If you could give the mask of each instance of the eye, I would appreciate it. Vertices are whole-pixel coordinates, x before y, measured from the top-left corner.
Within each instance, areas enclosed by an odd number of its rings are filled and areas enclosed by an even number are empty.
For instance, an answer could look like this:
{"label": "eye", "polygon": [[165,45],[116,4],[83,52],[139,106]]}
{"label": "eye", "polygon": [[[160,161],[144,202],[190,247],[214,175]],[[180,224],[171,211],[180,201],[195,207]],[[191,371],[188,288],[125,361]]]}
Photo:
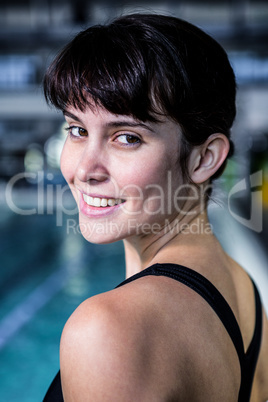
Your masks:
{"label": "eye", "polygon": [[128,134],[121,134],[116,137],[116,141],[122,144],[127,145],[133,145],[140,144],[141,142],[140,138],[134,135]]}
{"label": "eye", "polygon": [[71,127],[67,127],[66,129],[71,136],[75,137],[79,137],[86,136],[88,135],[87,130],[84,129],[80,127],[76,126],[69,126]]}

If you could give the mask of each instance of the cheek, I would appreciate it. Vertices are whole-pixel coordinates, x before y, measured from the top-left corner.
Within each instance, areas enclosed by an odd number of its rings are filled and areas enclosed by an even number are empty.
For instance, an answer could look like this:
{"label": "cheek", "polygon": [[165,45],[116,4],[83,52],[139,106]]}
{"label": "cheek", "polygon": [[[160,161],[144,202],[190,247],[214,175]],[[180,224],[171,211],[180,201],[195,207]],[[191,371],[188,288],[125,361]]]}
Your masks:
{"label": "cheek", "polygon": [[63,148],[60,160],[60,165],[61,171],[67,183],[70,183],[72,180],[73,175],[74,177],[75,166],[74,161],[70,152],[69,151],[68,147],[65,142],[65,144]]}
{"label": "cheek", "polygon": [[120,184],[120,188],[128,186],[134,189],[135,187],[143,189],[149,184],[154,183],[158,180],[159,174],[159,166],[146,158],[146,161],[136,160],[132,163],[126,163],[120,170],[120,174],[118,175],[118,179],[121,185]]}
{"label": "cheek", "polygon": [[149,197],[161,194],[165,194],[168,184],[170,185],[170,180],[175,186],[178,180],[179,180],[177,167],[171,158],[162,157],[161,152],[160,153],[148,156],[142,160],[137,161],[137,159],[134,164],[127,164],[121,169],[120,173],[117,177],[119,187],[122,193],[129,197],[135,197],[139,200],[143,199],[144,201]]}

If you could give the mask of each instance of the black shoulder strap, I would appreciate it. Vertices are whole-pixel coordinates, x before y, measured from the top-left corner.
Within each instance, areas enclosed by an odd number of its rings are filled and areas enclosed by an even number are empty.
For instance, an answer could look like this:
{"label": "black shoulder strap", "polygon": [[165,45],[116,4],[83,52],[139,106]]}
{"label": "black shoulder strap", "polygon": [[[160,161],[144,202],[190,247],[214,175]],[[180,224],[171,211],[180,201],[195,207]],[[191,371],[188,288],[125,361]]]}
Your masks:
{"label": "black shoulder strap", "polygon": [[165,264],[156,264],[127,279],[121,283],[118,287],[144,276],[150,275],[161,276],[166,276],[174,279],[184,284],[192,289],[208,302],[208,303],[213,309],[219,317],[225,327],[231,338],[237,351],[241,366],[242,366],[244,357],[244,349],[242,337],[237,321],[229,305],[214,285],[204,277],[202,275],[191,269],[180,265],[167,263]]}
{"label": "black shoulder strap", "polygon": [[243,341],[240,329],[234,314],[226,300],[212,283],[200,274],[189,268],[180,265],[179,264],[156,264],[127,279],[121,283],[118,287],[144,276],[150,275],[165,276],[172,278],[184,284],[192,289],[205,299],[219,317],[232,340],[237,352],[241,368],[241,387],[238,402],[245,402],[249,401],[254,374],[260,348],[262,332],[262,308],[259,293],[253,281],[255,294],[256,312],[256,319],[254,335],[250,345],[246,353],[244,351]]}
{"label": "black shoulder strap", "polygon": [[242,373],[241,374],[241,385],[239,395],[239,402],[249,401],[249,397],[251,393],[251,391],[255,370],[261,346],[262,332],[262,307],[259,293],[256,286],[254,282],[253,282],[255,297],[255,328],[254,332],[253,337],[245,355],[244,356],[244,363],[241,369]]}

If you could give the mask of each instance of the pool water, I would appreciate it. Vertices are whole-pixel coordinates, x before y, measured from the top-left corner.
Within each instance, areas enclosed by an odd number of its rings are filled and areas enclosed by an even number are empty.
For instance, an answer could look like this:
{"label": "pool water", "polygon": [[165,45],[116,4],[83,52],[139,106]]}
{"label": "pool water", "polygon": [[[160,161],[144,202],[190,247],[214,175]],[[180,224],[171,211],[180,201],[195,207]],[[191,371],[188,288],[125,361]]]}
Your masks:
{"label": "pool water", "polygon": [[34,402],[41,401],[51,381],[59,368],[59,343],[62,329],[69,316],[82,301],[95,294],[111,289],[124,279],[124,263],[123,248],[121,243],[101,246],[91,244],[85,241],[79,233],[66,233],[66,221],[61,227],[57,227],[54,216],[42,215],[24,216],[16,215],[7,210],[1,210],[0,245],[1,260],[0,289],[0,401],[15,402]]}

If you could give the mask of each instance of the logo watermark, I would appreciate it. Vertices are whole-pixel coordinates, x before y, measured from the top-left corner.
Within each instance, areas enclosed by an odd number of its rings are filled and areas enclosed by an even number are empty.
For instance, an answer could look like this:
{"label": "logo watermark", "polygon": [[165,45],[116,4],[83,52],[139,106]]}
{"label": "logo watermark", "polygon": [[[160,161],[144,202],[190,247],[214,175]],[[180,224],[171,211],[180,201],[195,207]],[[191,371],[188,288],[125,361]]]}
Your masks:
{"label": "logo watermark", "polygon": [[[164,226],[158,227],[157,217],[174,215],[174,211],[180,216],[195,216],[199,211],[203,211],[206,207],[207,199],[206,195],[214,188],[211,184],[198,186],[190,183],[184,184],[174,188],[171,172],[167,172],[167,178],[164,189],[158,184],[151,183],[141,188],[135,184],[130,183],[119,189],[117,184],[111,179],[114,197],[120,199],[131,199],[133,203],[123,202],[120,207],[122,212],[128,216],[129,222],[129,230],[133,230],[133,224],[141,233],[160,233]],[[66,229],[67,233],[81,233],[81,230],[73,217],[78,214],[78,206],[72,200],[71,192],[67,184],[55,182],[54,174],[41,171],[36,173],[30,172],[23,172],[14,176],[7,182],[5,190],[5,201],[10,210],[19,215],[51,215],[55,214],[57,227],[65,224],[64,216],[68,216]],[[261,232],[263,228],[262,186],[263,178],[262,171],[258,171],[239,181],[230,189],[227,195],[227,205],[230,215],[240,224],[256,232]],[[90,230],[100,233],[113,233],[118,238],[124,229],[108,219],[106,223],[96,223],[92,225]],[[232,207],[232,200],[241,196],[250,195],[250,216],[248,220]],[[139,227],[138,219],[141,213],[151,217],[150,223],[143,223],[143,227]],[[26,196],[28,191],[31,202],[22,204],[20,194],[22,190]],[[188,226],[180,227],[180,231],[184,233],[190,230]],[[30,186],[30,190],[23,184],[30,181],[35,184]],[[165,227],[171,230],[167,220]],[[194,204],[198,208],[191,208]],[[208,232],[212,228],[206,228]],[[201,229],[206,233],[205,228]],[[134,203],[137,207],[133,207]]]}
{"label": "logo watermark", "polygon": [[114,240],[116,240],[123,237],[122,234],[127,235],[135,232],[144,236],[152,234],[155,235],[160,235],[168,233],[175,235],[179,233],[184,234],[209,234],[213,233],[213,226],[208,222],[201,220],[201,222],[189,223],[183,223],[178,219],[172,222],[167,219],[166,218],[162,224],[155,222],[151,224],[147,222],[138,222],[138,220],[134,218],[128,219],[126,223],[119,223],[106,220],[100,223],[95,222],[91,225],[83,223],[78,223],[73,217],[66,220],[66,226],[67,234],[78,235],[76,234],[86,233],[89,240],[94,235],[113,235]]}
{"label": "logo watermark", "polygon": [[[241,224],[246,227],[256,232],[261,232],[263,228],[263,215],[262,194],[262,190],[255,188],[262,186],[263,180],[263,176],[262,171],[258,171],[258,172],[251,174],[248,181],[244,178],[233,186],[228,195],[228,209],[232,217]],[[231,207],[230,202],[233,196],[237,195],[242,192],[246,192],[247,190],[250,194],[250,217],[251,218],[247,219],[241,216],[237,213],[233,211]]]}
{"label": "logo watermark", "polygon": [[[56,214],[56,226],[62,226],[63,222],[63,215],[74,215],[78,213],[78,209],[77,205],[69,205],[74,203],[64,201],[68,198],[69,201],[70,190],[68,185],[53,184],[54,176],[51,172],[46,174],[42,171],[34,173],[32,172],[25,172],[19,173],[12,177],[6,185],[5,194],[6,203],[10,210],[16,214],[21,215],[51,215]],[[28,193],[28,199],[30,199],[29,205],[21,205],[21,191]],[[25,182],[36,183],[31,190],[27,187],[21,188],[21,182]]]}

